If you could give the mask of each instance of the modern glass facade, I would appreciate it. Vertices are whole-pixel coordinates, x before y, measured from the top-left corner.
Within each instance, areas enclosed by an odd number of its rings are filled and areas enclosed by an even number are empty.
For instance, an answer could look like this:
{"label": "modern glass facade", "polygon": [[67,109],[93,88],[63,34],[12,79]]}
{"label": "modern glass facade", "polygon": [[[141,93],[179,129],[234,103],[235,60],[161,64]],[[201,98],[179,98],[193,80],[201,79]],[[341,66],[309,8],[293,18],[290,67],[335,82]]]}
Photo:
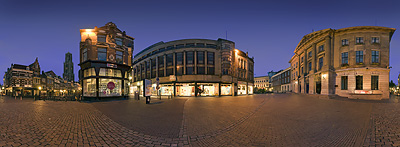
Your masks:
{"label": "modern glass facade", "polygon": [[[157,92],[153,92],[153,94],[162,95],[185,96],[216,96],[246,94],[253,94],[248,90],[253,90],[252,85],[254,83],[253,75],[254,59],[248,57],[248,54],[234,48],[234,43],[230,41],[221,39],[216,40],[198,39],[185,39],[183,40],[178,40],[165,43],[161,42],[155,44],[138,53],[133,60],[132,73],[132,86],[137,88],[129,88],[140,92],[140,84],[135,84],[145,79],[150,79],[154,84],[159,78],[160,88]],[[238,82],[243,82],[246,84],[240,85],[240,92],[238,92]],[[226,69],[226,74],[222,74],[222,68]],[[224,54],[224,60],[221,59],[222,54]],[[219,50],[224,47],[224,51]],[[240,71],[240,75],[236,74]]]}

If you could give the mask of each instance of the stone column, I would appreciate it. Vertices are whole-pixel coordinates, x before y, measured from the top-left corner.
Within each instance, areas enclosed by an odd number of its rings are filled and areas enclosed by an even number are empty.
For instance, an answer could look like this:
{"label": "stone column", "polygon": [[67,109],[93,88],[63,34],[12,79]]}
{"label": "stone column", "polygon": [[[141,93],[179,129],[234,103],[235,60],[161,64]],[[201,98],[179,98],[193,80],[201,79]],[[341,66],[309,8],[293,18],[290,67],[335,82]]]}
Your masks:
{"label": "stone column", "polygon": [[157,55],[155,59],[156,61],[156,77],[158,77],[158,71],[159,67],[158,62],[158,57]]}
{"label": "stone column", "polygon": [[205,51],[204,54],[204,63],[205,67],[204,65],[205,69],[205,75],[209,74],[208,73],[208,67],[207,69],[208,64],[207,61],[208,63],[207,56],[208,58],[207,51]]}
{"label": "stone column", "polygon": [[176,53],[173,53],[173,64],[172,62],[173,66],[174,69],[173,70],[173,75],[176,75],[176,67],[177,69],[176,64]]}
{"label": "stone column", "polygon": [[312,62],[311,60],[312,64],[312,68],[311,72],[314,73],[316,71],[317,67],[317,59],[318,61],[317,54],[318,56],[316,46],[315,42],[312,46]]}
{"label": "stone column", "polygon": [[194,53],[194,74],[197,75],[197,51],[193,51]]}
{"label": "stone column", "polygon": [[186,75],[186,53],[184,50],[183,55],[183,75]]}
{"label": "stone column", "polygon": [[166,71],[167,67],[166,60],[166,54],[163,55],[164,63],[164,77],[166,77]]}

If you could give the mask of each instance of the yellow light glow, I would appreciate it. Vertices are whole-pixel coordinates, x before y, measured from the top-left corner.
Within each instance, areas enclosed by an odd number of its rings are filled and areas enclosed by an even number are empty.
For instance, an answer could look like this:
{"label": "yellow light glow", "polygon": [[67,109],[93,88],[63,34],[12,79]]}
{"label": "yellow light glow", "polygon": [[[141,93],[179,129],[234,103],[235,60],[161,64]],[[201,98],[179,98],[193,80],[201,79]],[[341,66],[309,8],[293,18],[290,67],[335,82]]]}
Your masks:
{"label": "yellow light glow", "polygon": [[132,80],[132,77],[129,77],[129,80]]}
{"label": "yellow light glow", "polygon": [[85,32],[92,32],[94,30],[92,29],[85,29]]}
{"label": "yellow light glow", "polygon": [[39,90],[43,89],[41,88],[43,87],[38,87]]}

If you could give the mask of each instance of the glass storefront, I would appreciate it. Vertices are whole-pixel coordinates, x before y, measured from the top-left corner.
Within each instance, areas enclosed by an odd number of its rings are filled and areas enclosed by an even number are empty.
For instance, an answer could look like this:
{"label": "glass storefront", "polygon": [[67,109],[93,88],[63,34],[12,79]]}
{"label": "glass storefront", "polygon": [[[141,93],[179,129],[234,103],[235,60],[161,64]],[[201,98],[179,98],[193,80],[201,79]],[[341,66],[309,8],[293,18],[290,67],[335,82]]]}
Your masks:
{"label": "glass storefront", "polygon": [[84,79],[83,82],[83,96],[92,96],[92,97],[96,96],[96,79],[92,78],[90,79]]}
{"label": "glass storefront", "polygon": [[172,84],[160,84],[160,94],[163,95],[173,95],[173,90],[174,88]]}
{"label": "glass storefront", "polygon": [[200,96],[218,96],[219,89],[218,87],[218,83],[198,83],[199,89],[201,89],[201,93]]}
{"label": "glass storefront", "polygon": [[186,84],[188,83],[177,83],[176,86],[176,95],[179,96],[195,96],[195,88],[194,83]]}
{"label": "glass storefront", "polygon": [[124,80],[124,94],[127,95],[129,94],[129,86],[130,84],[128,80]]}
{"label": "glass storefront", "polygon": [[238,95],[242,95],[247,94],[247,83],[245,82],[240,82],[239,80],[238,85]]}
{"label": "glass storefront", "polygon": [[250,83],[248,85],[248,92],[249,94],[253,94],[253,85],[254,84]]}
{"label": "glass storefront", "polygon": [[100,97],[113,96],[121,96],[122,94],[122,80],[116,79],[107,79],[101,78],[99,84],[99,95]]}
{"label": "glass storefront", "polygon": [[221,95],[232,95],[231,88],[232,90],[231,84],[221,84]]}

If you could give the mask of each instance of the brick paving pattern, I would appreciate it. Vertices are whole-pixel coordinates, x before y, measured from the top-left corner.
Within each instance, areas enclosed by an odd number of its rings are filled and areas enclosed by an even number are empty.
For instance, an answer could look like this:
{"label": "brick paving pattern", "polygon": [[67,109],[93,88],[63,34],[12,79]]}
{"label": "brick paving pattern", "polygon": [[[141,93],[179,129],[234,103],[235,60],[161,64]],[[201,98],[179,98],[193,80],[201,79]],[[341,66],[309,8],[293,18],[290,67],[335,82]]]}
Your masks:
{"label": "brick paving pattern", "polygon": [[269,94],[264,95],[206,98],[177,98],[170,100],[153,100],[151,105],[146,105],[143,100],[130,100],[86,103],[72,102],[34,101],[30,99],[17,100],[7,97],[0,97],[0,146],[400,146],[400,105],[397,101],[383,102],[357,101],[342,99],[322,99],[317,96],[310,96],[294,94]]}

